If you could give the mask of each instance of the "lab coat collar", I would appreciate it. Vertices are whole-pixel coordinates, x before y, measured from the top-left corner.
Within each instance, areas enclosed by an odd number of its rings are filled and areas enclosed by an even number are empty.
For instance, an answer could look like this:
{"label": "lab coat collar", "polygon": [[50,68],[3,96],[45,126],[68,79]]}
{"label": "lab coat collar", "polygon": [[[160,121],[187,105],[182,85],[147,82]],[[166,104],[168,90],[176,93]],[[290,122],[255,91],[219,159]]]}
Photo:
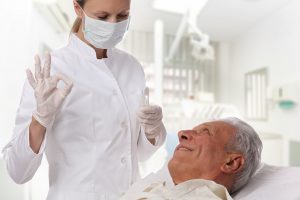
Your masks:
{"label": "lab coat collar", "polygon": [[71,33],[70,35],[69,42],[69,46],[75,49],[77,54],[78,53],[81,56],[83,56],[90,60],[95,60],[102,61],[106,59],[111,58],[112,54],[112,49],[107,49],[107,58],[99,59],[97,59],[96,53],[94,49],[90,46],[77,37],[74,33]]}

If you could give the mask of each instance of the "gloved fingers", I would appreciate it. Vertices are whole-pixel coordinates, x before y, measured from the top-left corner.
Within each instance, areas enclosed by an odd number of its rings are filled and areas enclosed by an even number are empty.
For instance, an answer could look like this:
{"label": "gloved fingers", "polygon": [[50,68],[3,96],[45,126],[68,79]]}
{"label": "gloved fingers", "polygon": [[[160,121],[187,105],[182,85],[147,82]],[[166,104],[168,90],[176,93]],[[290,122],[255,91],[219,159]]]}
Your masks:
{"label": "gloved fingers", "polygon": [[43,75],[41,69],[41,61],[39,56],[37,54],[35,57],[35,78],[37,81],[41,79],[43,79]]}
{"label": "gloved fingers", "polygon": [[156,107],[153,112],[147,112],[151,109],[149,109],[142,107],[137,111],[137,115],[139,119],[144,120],[156,120],[154,121],[161,120],[163,117],[162,112],[160,107],[159,106],[157,110]]}
{"label": "gloved fingers", "polygon": [[138,113],[138,117],[140,121],[158,121],[162,120],[163,117],[162,114],[156,115],[150,114],[146,115],[142,113]]}
{"label": "gloved fingers", "polygon": [[54,105],[56,105],[56,107],[60,106],[64,100],[65,96],[66,95],[63,95],[60,89],[56,89],[57,91],[55,94],[55,98],[53,100]]}
{"label": "gloved fingers", "polygon": [[60,73],[56,73],[58,74],[53,75],[50,80],[51,84],[55,85],[56,86],[60,80],[63,81],[66,85],[68,81],[69,82],[68,78],[64,75]]}
{"label": "gloved fingers", "polygon": [[146,133],[146,137],[150,139],[153,139],[157,137],[158,134],[159,136],[160,129],[153,129],[150,131],[149,129],[148,132],[144,132]]}
{"label": "gloved fingers", "polygon": [[44,86],[43,89],[43,91],[41,93],[46,96],[50,96],[53,92],[53,91],[57,89],[57,83],[54,77],[50,77],[50,79],[45,79],[43,86]]}
{"label": "gloved fingers", "polygon": [[155,126],[144,126],[145,133],[147,138],[153,139],[154,138],[159,135],[161,131],[163,128],[162,123],[160,123]]}
{"label": "gloved fingers", "polygon": [[45,59],[44,63],[43,72],[44,78],[49,78],[50,76],[51,60],[51,58],[50,53],[46,53],[45,55]]}
{"label": "gloved fingers", "polygon": [[140,121],[140,124],[143,126],[156,126],[154,125],[158,123],[159,122],[147,121]]}
{"label": "gloved fingers", "polygon": [[65,84],[65,86],[61,88],[58,89],[59,93],[63,96],[65,97],[66,96],[69,94],[72,88],[73,84],[71,80],[66,76],[64,74],[58,73],[51,77],[50,81],[51,87],[52,88],[56,88],[58,83],[60,80],[64,82]]}
{"label": "gloved fingers", "polygon": [[71,92],[73,85],[72,81],[70,84],[69,82],[66,86],[65,84],[65,87],[61,88],[60,90],[63,96],[65,97]]}
{"label": "gloved fingers", "polygon": [[142,126],[150,127],[154,127],[161,123],[163,117],[161,109],[159,106],[143,106],[142,108],[141,106],[137,113],[137,115],[138,119]]}
{"label": "gloved fingers", "polygon": [[58,79],[63,81],[65,84],[65,86],[59,89],[59,90],[64,97],[68,95],[70,93],[73,86],[73,85],[72,81],[65,75],[60,73],[56,75]]}
{"label": "gloved fingers", "polygon": [[33,89],[35,89],[37,85],[37,83],[30,69],[26,69],[27,78],[29,82],[29,83]]}
{"label": "gloved fingers", "polygon": [[158,123],[158,124],[155,125],[157,126],[150,126],[148,129],[150,134],[151,133],[156,133],[159,129],[160,131],[162,123]]}
{"label": "gloved fingers", "polygon": [[140,107],[139,112],[141,112],[145,114],[157,114],[162,113],[162,110],[160,106],[152,105],[148,105]]}
{"label": "gloved fingers", "polygon": [[52,76],[51,76],[49,80],[49,87],[54,88],[52,87],[56,88],[59,81],[60,81],[60,77],[56,74]]}
{"label": "gloved fingers", "polygon": [[162,124],[162,120],[151,121],[149,120],[139,120],[140,124],[143,126],[151,127],[158,126],[161,122]]}

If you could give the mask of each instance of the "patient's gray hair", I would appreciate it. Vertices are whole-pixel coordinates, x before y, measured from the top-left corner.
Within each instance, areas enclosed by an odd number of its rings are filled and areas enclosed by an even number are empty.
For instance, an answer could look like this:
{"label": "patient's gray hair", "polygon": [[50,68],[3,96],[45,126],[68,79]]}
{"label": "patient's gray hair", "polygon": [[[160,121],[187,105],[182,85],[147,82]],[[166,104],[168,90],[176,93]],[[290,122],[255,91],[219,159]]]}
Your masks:
{"label": "patient's gray hair", "polygon": [[244,155],[245,161],[244,165],[241,171],[237,173],[234,183],[230,191],[231,194],[237,191],[242,188],[246,184],[247,184],[251,177],[259,167],[260,163],[262,147],[262,143],[257,133],[251,126],[239,119],[234,117],[228,118],[219,120],[234,126],[236,129],[236,133],[234,137],[227,145],[227,150],[240,152]]}

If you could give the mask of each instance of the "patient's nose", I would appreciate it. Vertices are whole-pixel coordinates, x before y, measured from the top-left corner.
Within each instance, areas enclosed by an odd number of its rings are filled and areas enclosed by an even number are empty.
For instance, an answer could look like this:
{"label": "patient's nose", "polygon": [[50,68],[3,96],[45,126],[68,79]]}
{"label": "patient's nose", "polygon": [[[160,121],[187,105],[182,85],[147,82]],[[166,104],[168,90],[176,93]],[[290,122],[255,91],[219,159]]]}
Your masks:
{"label": "patient's nose", "polygon": [[178,132],[178,135],[179,141],[186,140],[191,140],[192,139],[193,131],[191,130],[182,130]]}

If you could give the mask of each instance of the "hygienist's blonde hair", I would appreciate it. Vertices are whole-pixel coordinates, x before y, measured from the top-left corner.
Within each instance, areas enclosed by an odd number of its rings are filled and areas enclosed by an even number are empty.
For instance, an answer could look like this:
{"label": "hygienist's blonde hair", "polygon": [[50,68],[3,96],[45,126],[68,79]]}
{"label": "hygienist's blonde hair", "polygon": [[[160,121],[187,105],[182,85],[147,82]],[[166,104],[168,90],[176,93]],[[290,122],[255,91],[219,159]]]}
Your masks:
{"label": "hygienist's blonde hair", "polygon": [[[71,32],[76,33],[78,32],[81,24],[82,23],[82,19],[81,19],[77,17],[73,24],[72,29],[71,27]],[[86,0],[76,0],[77,3],[83,8],[83,7],[86,2]]]}

